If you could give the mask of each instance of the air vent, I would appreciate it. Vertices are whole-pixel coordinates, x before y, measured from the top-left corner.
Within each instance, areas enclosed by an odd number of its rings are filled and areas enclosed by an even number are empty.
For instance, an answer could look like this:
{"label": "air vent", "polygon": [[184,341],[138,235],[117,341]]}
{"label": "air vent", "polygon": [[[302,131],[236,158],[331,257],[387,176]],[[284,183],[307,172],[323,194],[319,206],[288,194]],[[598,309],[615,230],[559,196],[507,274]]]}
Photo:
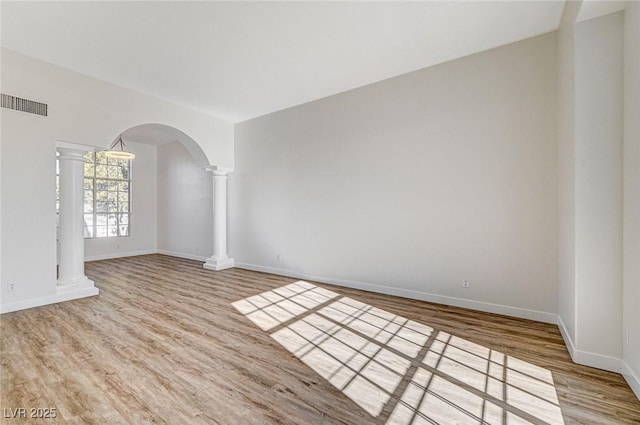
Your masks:
{"label": "air vent", "polygon": [[1,94],[1,107],[5,108],[43,116],[47,116],[47,111],[48,107],[47,104],[42,103],[5,94]]}

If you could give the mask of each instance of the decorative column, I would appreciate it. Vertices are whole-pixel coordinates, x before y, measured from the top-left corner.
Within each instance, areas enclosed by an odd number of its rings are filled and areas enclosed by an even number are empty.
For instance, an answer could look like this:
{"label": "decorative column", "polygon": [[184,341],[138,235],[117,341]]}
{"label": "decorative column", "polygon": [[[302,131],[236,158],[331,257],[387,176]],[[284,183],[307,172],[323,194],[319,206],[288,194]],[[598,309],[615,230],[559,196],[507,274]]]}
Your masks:
{"label": "decorative column", "polygon": [[59,265],[57,285],[57,294],[73,293],[73,298],[98,294],[98,289],[94,287],[94,282],[87,278],[84,273],[84,154],[95,148],[69,143],[59,142],[57,146],[59,163]]}
{"label": "decorative column", "polygon": [[226,193],[227,185],[227,175],[233,169],[223,167],[213,166],[206,169],[213,174],[213,255],[207,259],[203,266],[205,269],[217,271],[234,267],[234,260],[227,255],[227,197]]}

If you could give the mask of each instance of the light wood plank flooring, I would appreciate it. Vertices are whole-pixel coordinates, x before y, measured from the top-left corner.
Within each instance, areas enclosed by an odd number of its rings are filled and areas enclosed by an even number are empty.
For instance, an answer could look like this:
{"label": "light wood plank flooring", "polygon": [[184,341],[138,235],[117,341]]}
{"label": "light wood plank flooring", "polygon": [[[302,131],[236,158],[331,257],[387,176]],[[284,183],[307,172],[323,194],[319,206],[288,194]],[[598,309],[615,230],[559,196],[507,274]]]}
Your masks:
{"label": "light wood plank flooring", "polygon": [[[1,419],[3,423],[190,424],[376,424],[389,417],[389,411],[375,418],[282,346],[232,306],[233,302],[297,281],[293,279],[237,269],[214,272],[201,269],[201,263],[159,255],[152,255],[86,263],[86,273],[100,289],[101,296],[0,315],[1,339],[0,400],[2,408],[57,408],[57,419]],[[566,424],[640,424],[640,404],[620,375],[572,364],[556,326],[321,284],[315,285],[429,326],[551,371]]]}

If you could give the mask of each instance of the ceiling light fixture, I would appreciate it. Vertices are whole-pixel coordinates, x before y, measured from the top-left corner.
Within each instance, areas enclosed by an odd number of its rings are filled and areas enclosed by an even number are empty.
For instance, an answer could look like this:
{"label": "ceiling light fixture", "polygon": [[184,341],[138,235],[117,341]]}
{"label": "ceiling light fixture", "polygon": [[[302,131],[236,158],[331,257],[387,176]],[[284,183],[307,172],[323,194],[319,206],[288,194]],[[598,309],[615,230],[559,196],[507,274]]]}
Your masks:
{"label": "ceiling light fixture", "polygon": [[122,138],[121,133],[118,137],[105,152],[106,156],[111,158],[118,159],[128,159],[130,160],[135,158],[135,154],[129,151],[128,150]]}

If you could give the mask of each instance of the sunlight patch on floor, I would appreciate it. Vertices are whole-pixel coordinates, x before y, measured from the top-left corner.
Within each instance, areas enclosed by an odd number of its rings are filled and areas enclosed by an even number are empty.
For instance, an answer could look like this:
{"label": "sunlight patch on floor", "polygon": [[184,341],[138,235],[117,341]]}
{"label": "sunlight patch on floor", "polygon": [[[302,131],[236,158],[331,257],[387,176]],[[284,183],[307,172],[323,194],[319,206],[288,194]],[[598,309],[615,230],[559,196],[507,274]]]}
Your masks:
{"label": "sunlight patch on floor", "polygon": [[240,300],[232,304],[235,308],[263,330],[267,331],[278,325],[303,314],[329,300],[338,297],[337,293],[321,288],[303,281],[299,281],[285,286]]}
{"label": "sunlight patch on floor", "polygon": [[302,281],[294,283],[231,303],[237,310],[262,329],[270,332],[272,338],[374,417],[386,418],[385,423],[391,425],[435,424],[540,425],[565,425],[550,371],[428,326]]}

